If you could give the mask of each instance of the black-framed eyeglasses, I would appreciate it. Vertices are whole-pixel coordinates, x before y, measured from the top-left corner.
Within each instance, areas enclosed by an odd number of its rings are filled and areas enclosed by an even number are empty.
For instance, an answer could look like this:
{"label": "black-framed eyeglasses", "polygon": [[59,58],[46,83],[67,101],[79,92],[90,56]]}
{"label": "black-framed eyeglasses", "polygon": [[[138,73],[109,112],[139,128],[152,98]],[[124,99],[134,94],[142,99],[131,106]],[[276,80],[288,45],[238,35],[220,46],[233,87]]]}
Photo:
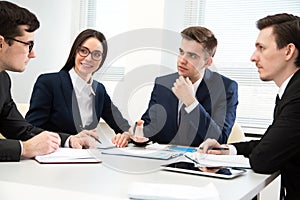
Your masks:
{"label": "black-framed eyeglasses", "polygon": [[8,37],[5,38],[11,40],[18,42],[29,46],[29,54],[32,50],[34,45],[34,42],[33,41],[27,42],[21,41],[14,38]]}
{"label": "black-framed eyeglasses", "polygon": [[91,58],[96,61],[98,61],[102,59],[102,57],[103,53],[99,50],[96,50],[92,52],[87,48],[83,46],[79,46],[78,48],[78,52],[80,56],[85,57],[86,57],[90,54],[91,54]]}

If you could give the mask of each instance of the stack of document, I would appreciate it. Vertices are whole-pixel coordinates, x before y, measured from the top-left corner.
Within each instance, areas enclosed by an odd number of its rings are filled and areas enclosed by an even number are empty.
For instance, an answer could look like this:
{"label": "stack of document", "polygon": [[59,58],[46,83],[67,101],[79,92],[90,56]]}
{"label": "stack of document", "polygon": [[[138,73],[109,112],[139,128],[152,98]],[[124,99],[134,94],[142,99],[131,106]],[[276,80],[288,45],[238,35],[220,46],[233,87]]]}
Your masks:
{"label": "stack of document", "polygon": [[88,149],[83,149],[63,148],[59,148],[58,150],[50,154],[40,156],[36,156],[35,159],[36,160],[40,163],[44,164],[45,163],[50,163],[54,164],[61,163],[98,163],[102,161],[90,150]]}
{"label": "stack of document", "polygon": [[250,166],[249,159],[245,157],[242,155],[222,155],[206,154],[195,152],[191,153],[186,153],[185,156],[188,162],[189,161],[194,161],[195,164],[202,167],[228,167],[247,168],[251,168]]}

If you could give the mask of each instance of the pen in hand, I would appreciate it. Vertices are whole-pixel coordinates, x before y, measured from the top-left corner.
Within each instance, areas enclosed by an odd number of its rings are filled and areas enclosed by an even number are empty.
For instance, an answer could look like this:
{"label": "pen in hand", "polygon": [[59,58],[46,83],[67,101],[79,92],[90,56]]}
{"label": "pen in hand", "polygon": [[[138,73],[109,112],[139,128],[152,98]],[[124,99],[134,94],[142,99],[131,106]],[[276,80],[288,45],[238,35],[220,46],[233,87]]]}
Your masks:
{"label": "pen in hand", "polygon": [[99,139],[95,138],[94,138],[99,144],[103,144],[102,143]]}
{"label": "pen in hand", "polygon": [[[93,136],[90,137],[94,138],[99,144],[102,144],[102,142],[97,138]],[[81,131],[85,131],[85,129],[81,126],[79,126],[81,130]],[[95,130],[95,129],[94,128],[94,130]]]}

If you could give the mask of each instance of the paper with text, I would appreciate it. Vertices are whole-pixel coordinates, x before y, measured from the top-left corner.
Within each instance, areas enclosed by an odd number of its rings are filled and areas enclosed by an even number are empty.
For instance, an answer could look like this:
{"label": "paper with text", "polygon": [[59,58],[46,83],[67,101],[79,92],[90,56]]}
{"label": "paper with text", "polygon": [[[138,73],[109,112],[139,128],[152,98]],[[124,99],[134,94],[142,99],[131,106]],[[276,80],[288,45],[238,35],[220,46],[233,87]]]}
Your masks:
{"label": "paper with text", "polygon": [[102,161],[97,157],[88,149],[83,149],[63,148],[59,148],[58,150],[52,153],[45,155],[40,156],[36,156],[35,159],[36,160],[40,163],[98,163]]}
{"label": "paper with text", "polygon": [[242,155],[222,155],[206,154],[195,152],[191,153],[186,153],[187,156],[197,161],[196,165],[197,164],[208,167],[221,167],[219,166],[228,167],[232,167],[247,168],[251,168],[250,166],[249,159],[245,157]]}

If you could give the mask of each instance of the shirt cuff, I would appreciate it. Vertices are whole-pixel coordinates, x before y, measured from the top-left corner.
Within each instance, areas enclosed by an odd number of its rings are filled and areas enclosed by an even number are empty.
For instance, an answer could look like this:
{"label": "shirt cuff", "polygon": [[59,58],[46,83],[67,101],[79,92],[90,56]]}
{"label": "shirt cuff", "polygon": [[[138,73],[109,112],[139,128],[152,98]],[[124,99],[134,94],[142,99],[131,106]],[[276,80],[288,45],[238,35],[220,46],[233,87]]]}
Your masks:
{"label": "shirt cuff", "polygon": [[19,141],[21,149],[20,155],[22,155],[23,151],[23,145],[21,141]]}
{"label": "shirt cuff", "polygon": [[234,145],[228,145],[229,151],[229,155],[237,155],[237,150]]}
{"label": "shirt cuff", "polygon": [[72,148],[69,146],[69,142],[71,137],[70,135],[66,140],[64,146],[64,147],[68,148]]}
{"label": "shirt cuff", "polygon": [[199,103],[196,99],[192,104],[187,107],[185,107],[185,111],[188,113],[189,113],[197,107]]}

